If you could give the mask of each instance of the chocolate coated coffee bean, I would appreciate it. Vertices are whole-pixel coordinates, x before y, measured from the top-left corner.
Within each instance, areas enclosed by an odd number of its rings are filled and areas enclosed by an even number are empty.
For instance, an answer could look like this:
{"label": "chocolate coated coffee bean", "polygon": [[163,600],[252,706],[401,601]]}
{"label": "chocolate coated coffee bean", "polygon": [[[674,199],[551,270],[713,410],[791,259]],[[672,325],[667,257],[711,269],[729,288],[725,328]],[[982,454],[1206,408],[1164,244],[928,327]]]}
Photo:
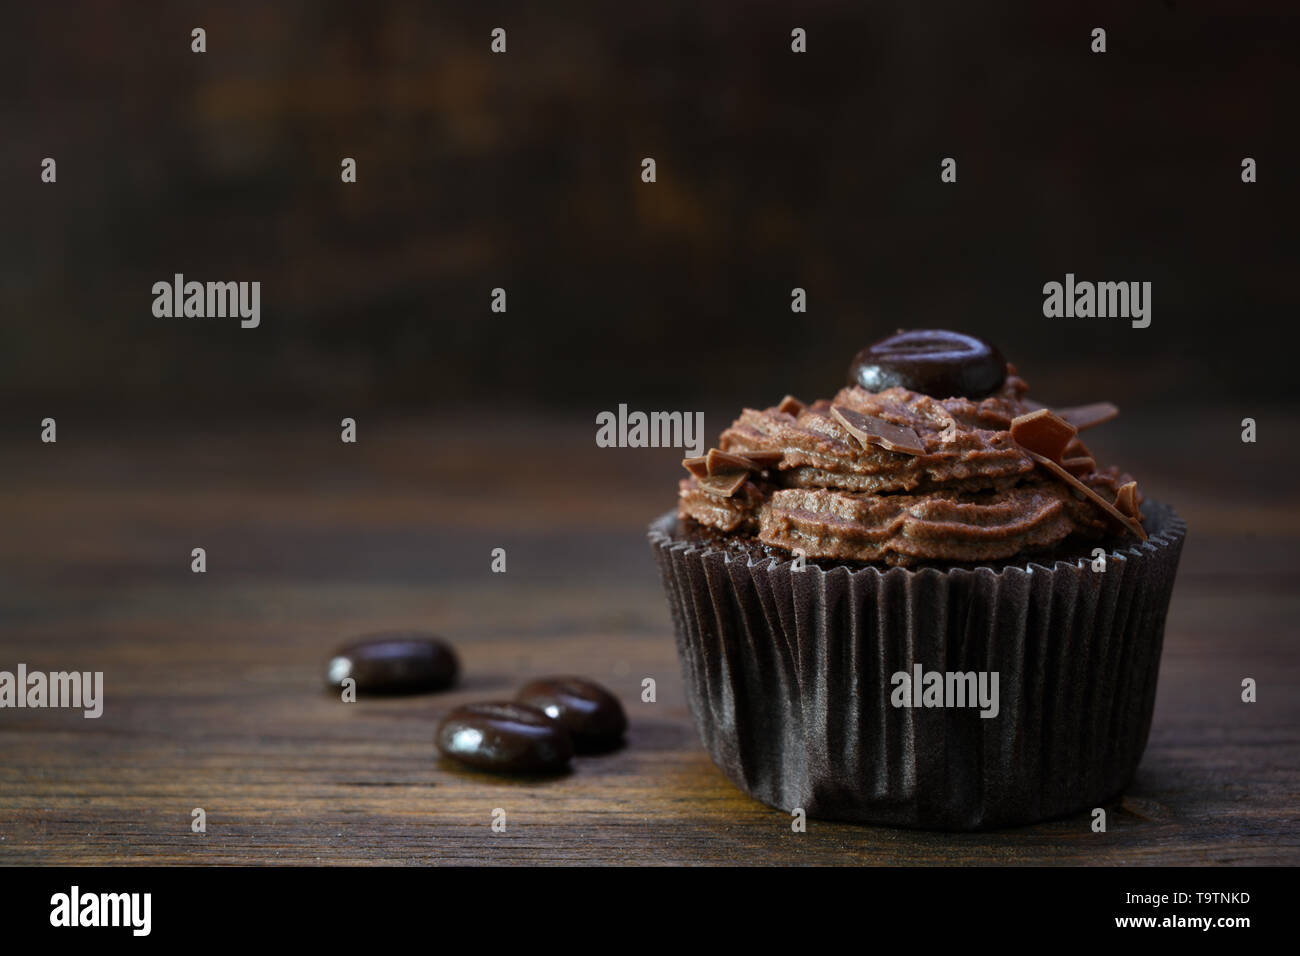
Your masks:
{"label": "chocolate coated coffee bean", "polygon": [[983,398],[1000,388],[1006,377],[1006,362],[997,348],[972,336],[945,330],[912,330],[899,332],[868,347],[856,355],[849,371],[849,382],[875,393],[893,387],[901,387],[937,398],[955,397]]}
{"label": "chocolate coated coffee bean", "polygon": [[575,747],[579,753],[606,750],[620,742],[627,725],[626,717],[619,700],[609,692],[595,683],[577,677],[549,677],[532,681],[523,687],[516,696],[517,700],[536,707],[566,727],[572,735]]}
{"label": "chocolate coated coffee bean", "polygon": [[355,679],[357,692],[389,694],[416,693],[445,689],[455,682],[459,669],[457,657],[450,646],[432,633],[416,631],[394,631],[366,635],[338,650],[329,663],[327,676],[330,686],[339,687],[346,678]]}
{"label": "chocolate coated coffee bean", "polygon": [[568,729],[539,709],[517,702],[471,704],[457,708],[445,716],[438,726],[435,739],[439,749],[448,756],[480,769],[506,773],[537,773],[558,771],[566,766],[573,754],[573,745]]}

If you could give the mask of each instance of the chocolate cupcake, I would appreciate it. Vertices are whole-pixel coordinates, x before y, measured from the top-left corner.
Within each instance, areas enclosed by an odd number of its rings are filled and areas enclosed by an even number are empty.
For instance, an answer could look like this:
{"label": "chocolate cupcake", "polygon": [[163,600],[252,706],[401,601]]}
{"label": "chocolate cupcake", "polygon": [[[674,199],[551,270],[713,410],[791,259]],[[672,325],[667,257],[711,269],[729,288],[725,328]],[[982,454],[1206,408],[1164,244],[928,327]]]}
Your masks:
{"label": "chocolate cupcake", "polygon": [[1024,824],[1100,805],[1120,794],[1132,778],[1148,738],[1166,613],[1186,528],[1169,506],[1144,500],[1131,476],[1100,466],[1077,433],[1110,420],[1118,411],[1107,403],[1053,411],[1028,400],[1026,384],[994,348],[957,332],[902,332],[858,354],[847,389],[807,405],[791,397],[763,410],[745,409],[706,456],[686,460],[676,509],[652,523],[649,534],[669,603],[692,714],[710,756],[740,789],[771,806],[816,817],[961,831]]}

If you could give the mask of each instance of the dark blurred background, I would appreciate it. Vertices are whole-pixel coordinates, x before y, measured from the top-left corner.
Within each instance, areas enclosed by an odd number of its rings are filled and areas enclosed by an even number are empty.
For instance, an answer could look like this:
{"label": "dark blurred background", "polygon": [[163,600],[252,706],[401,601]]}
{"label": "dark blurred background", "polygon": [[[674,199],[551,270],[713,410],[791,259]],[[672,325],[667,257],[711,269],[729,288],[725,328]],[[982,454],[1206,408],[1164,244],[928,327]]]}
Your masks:
{"label": "dark blurred background", "polygon": [[[426,411],[472,402],[585,411],[615,407],[720,408],[831,394],[855,350],[899,326],[960,327],[998,342],[1044,400],[1065,402],[1291,404],[1297,305],[1297,23],[1294,4],[1106,3],[1075,11],[1041,3],[997,11],[970,3],[521,3],[321,2],[163,4],[145,14],[106,2],[26,4],[6,10],[0,65],[4,133],[0,167],[0,396],[14,417],[91,408],[139,415],[386,408]],[[1153,325],[1139,331],[1120,319],[1044,319],[1041,286],[1069,272],[1081,279],[1153,282]],[[261,280],[262,323],[153,317],[151,285],[178,272],[193,280]],[[958,159],[958,184],[939,183],[940,159]],[[58,159],[58,185],[39,182],[44,156]],[[1089,52],[1092,27],[1108,29],[1108,53]],[[792,287],[808,290],[808,314],[790,313]],[[792,27],[807,29],[809,53],[790,53]],[[357,158],[358,183],[339,182],[343,156]],[[489,32],[505,26],[509,52],[492,55]],[[507,289],[509,312],[490,312],[490,289]],[[1240,182],[1242,157],[1258,160],[1258,183]],[[208,53],[190,53],[192,27],[206,28]],[[644,156],[657,159],[658,183],[639,181]]]}
{"label": "dark blurred background", "polygon": [[[0,720],[0,862],[578,862],[626,860],[1261,862],[1293,850],[1300,602],[1300,432],[1295,379],[1300,14],[1295,2],[996,4],[961,2],[340,2],[329,0],[126,3],[8,3],[0,28],[0,664],[105,672],[105,720],[28,708]],[[1077,820],[996,843],[931,844],[823,827],[791,843],[786,825],[745,809],[696,743],[645,525],[674,506],[682,450],[597,448],[594,414],[618,408],[704,412],[707,443],[745,406],[832,395],[857,349],[903,325],[959,327],[996,341],[1046,403],[1116,400],[1124,414],[1086,437],[1099,460],[1134,474],[1144,495],[1175,505],[1190,529],[1167,629],[1156,718],[1132,816],[1094,849]],[[620,694],[633,717],[630,746],[553,789],[494,789],[431,766],[433,710],[501,695],[544,673],[581,673]],[[341,709],[320,684],[332,648],[367,631],[413,627],[444,634],[463,656],[466,685],[425,710],[367,703]],[[1153,323],[1042,317],[1042,286],[1070,272],[1084,280],[1153,282]],[[154,318],[152,285],[179,272],[194,281],[261,281],[262,326],[245,331],[236,319]],[[501,803],[525,836],[484,838],[483,809]],[[202,840],[176,835],[200,800],[216,824]],[[1240,705],[1241,675],[1260,679],[1260,705]],[[660,680],[656,707],[640,702],[642,676]],[[340,183],[340,160],[357,158],[358,183]],[[807,30],[809,53],[790,52],[791,28]],[[1258,443],[1241,442],[1241,418],[1258,419]],[[508,53],[489,52],[495,26],[508,29]],[[339,440],[344,416],[358,419],[358,443]],[[508,290],[507,314],[489,311],[494,286]],[[45,156],[58,160],[57,185],[39,181]],[[790,313],[794,286],[807,289],[809,312]],[[955,186],[938,180],[946,156],[959,161]],[[42,442],[40,420],[57,417],[58,443]],[[1244,156],[1258,160],[1258,183],[1240,182]],[[193,27],[206,28],[208,53],[190,53]],[[1095,26],[1108,29],[1106,54],[1089,52]],[[495,548],[509,550],[508,575],[490,569]],[[645,156],[657,159],[657,183],[639,180]],[[206,572],[191,573],[194,547],[206,549]]]}

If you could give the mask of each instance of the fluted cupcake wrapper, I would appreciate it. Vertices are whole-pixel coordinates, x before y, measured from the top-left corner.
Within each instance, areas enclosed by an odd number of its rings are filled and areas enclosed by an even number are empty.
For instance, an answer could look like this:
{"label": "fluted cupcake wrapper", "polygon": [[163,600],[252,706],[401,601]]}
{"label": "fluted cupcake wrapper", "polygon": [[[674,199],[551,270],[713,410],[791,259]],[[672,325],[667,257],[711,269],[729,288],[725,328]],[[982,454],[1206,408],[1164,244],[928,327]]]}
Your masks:
{"label": "fluted cupcake wrapper", "polygon": [[[768,805],[817,817],[946,830],[971,830],[1023,824],[1079,811],[1118,795],[1133,777],[1149,734],[1164,625],[1186,526],[1170,508],[1149,501],[1143,510],[1149,541],[1107,553],[1105,571],[1093,571],[1089,560],[993,568],[938,570],[820,568],[740,555],[675,538],[676,515],[664,515],[648,532],[668,598],[692,716],[711,758],[740,789]],[[894,674],[915,675],[915,664],[928,671],[998,673],[997,715],[982,718],[980,707],[895,707],[902,693]]]}

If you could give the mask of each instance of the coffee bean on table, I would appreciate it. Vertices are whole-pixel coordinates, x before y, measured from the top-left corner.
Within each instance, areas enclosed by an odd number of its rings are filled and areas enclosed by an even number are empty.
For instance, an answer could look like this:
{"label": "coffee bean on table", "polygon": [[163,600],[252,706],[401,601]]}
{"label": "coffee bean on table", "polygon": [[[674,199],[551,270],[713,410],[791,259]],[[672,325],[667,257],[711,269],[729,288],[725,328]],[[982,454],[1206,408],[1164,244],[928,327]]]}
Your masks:
{"label": "coffee bean on table", "polygon": [[576,750],[581,754],[611,749],[620,741],[627,727],[627,720],[621,704],[615,696],[597,684],[577,677],[560,676],[537,679],[526,684],[516,695],[516,700],[536,707],[563,725],[571,732]]}
{"label": "coffee bean on table", "polygon": [[492,702],[466,705],[452,710],[440,721],[435,738],[438,747],[445,755],[480,769],[504,773],[542,773],[559,771],[567,765],[573,754],[573,745],[568,729],[539,709],[517,702]]}
{"label": "coffee bean on table", "polygon": [[460,669],[456,655],[448,644],[434,634],[421,631],[391,631],[365,635],[339,649],[329,662],[327,676],[330,687],[340,687],[346,678],[354,678],[357,691],[374,694],[406,694],[442,690],[454,684]]}
{"label": "coffee bean on table", "polygon": [[873,344],[856,355],[849,371],[849,383],[876,393],[891,387],[901,387],[937,398],[957,397],[982,398],[1001,388],[1006,376],[1006,362],[997,348],[975,337],[947,330],[910,330],[900,332]]}

